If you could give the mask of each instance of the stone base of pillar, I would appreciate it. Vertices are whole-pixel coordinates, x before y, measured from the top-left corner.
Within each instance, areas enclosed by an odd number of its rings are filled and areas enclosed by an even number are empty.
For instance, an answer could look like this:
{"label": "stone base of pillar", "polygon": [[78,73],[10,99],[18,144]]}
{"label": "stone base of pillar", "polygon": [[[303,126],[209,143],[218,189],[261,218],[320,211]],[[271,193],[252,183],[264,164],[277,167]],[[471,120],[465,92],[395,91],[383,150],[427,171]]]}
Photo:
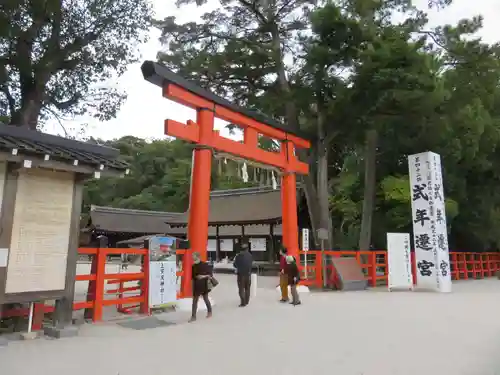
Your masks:
{"label": "stone base of pillar", "polygon": [[70,325],[62,327],[48,326],[50,327],[44,327],[44,331],[45,335],[54,338],[58,339],[61,338],[66,338],[78,336],[79,331],[78,327]]}

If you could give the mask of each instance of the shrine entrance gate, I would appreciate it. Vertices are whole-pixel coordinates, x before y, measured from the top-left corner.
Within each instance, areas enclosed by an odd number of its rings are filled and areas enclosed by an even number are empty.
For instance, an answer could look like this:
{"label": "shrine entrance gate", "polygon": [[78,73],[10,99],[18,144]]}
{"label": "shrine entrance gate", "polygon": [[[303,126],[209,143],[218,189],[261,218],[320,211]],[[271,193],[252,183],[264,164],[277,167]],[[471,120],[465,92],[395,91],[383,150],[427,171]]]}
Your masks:
{"label": "shrine entrance gate", "polygon": [[[310,149],[310,142],[296,134],[289,131],[281,124],[260,114],[241,108],[177,75],[162,65],[147,60],[141,67],[144,79],[162,88],[163,96],[176,102],[196,110],[196,122],[188,120],[186,125],[173,120],[165,120],[165,134],[191,142],[198,146],[194,149],[189,210],[188,235],[191,249],[183,258],[183,266],[184,274],[181,287],[181,297],[191,296],[191,281],[192,251],[199,252],[203,260],[207,260],[207,249],[210,188],[213,152],[223,153],[233,157],[245,159],[263,166],[269,166],[279,169],[281,173],[282,222],[283,234],[283,242],[291,256],[299,257],[296,188],[296,174],[309,174],[308,164],[299,160],[296,155],[296,149]],[[244,133],[244,141],[240,142],[222,137],[214,127],[214,121],[216,117],[241,127]],[[259,134],[277,140],[280,144],[280,152],[270,152],[259,147],[258,142]]]}

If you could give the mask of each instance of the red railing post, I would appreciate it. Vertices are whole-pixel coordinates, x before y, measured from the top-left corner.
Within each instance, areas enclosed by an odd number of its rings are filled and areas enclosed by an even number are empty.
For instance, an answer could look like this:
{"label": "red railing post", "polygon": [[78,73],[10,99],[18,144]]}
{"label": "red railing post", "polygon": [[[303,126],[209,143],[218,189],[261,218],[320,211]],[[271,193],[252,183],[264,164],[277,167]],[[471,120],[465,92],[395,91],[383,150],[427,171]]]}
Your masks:
{"label": "red railing post", "polygon": [[140,305],[140,313],[150,315],[149,302],[149,250],[147,250],[143,257],[143,261],[142,270],[144,277],[141,284],[141,293],[143,297],[143,301]]}
{"label": "red railing post", "polygon": [[382,253],[383,267],[384,277],[386,286],[390,285],[389,284],[388,269],[388,254],[387,250]]}
{"label": "red railing post", "polygon": [[478,255],[479,259],[480,263],[479,262],[480,268],[480,272],[481,278],[484,278],[486,275],[486,269],[487,269],[484,263],[484,255],[485,254],[481,253],[479,254]]}
{"label": "red railing post", "polygon": [[476,257],[474,253],[471,253],[470,256],[470,261],[472,265],[472,269],[473,279],[477,279],[477,266]]}
{"label": "red railing post", "polygon": [[456,253],[450,253],[451,263],[451,264],[450,268],[452,269],[451,274],[452,272],[452,280],[453,278],[456,280],[460,280],[460,269],[459,264]]}
{"label": "red railing post", "polygon": [[316,257],[316,283],[318,288],[322,288],[324,284],[323,281],[323,276],[324,278],[323,271],[323,266],[322,268],[323,262],[323,253],[319,252]]}
{"label": "red railing post", "polygon": [[[91,302],[95,300],[96,286],[96,281],[91,279],[88,283],[86,300],[87,302]],[[97,258],[100,251],[100,248],[96,248],[97,252],[93,255],[92,255],[90,274],[93,275],[97,273]],[[93,316],[93,307],[92,309],[88,308],[86,308],[84,312],[84,318],[87,319],[91,319]]]}
{"label": "red railing post", "polygon": [[417,268],[415,252],[412,252],[410,253],[411,257],[412,271],[412,275],[413,285],[417,285]]}
{"label": "red railing post", "polygon": [[94,306],[93,311],[93,322],[101,321],[103,316],[103,307],[105,283],[106,264],[107,250],[106,248],[99,248],[96,256],[97,260],[96,276],[95,289]]}
{"label": "red railing post", "polygon": [[467,253],[463,253],[462,256],[462,267],[464,275],[464,279],[467,280],[469,279],[468,261]]}
{"label": "red railing post", "polygon": [[371,286],[374,287],[377,285],[377,264],[376,253],[377,252],[373,251],[369,253],[369,264],[371,265],[369,269],[369,273],[370,281]]}
{"label": "red railing post", "polygon": [[44,302],[36,302],[35,304],[34,302],[33,316],[32,327],[31,327],[33,331],[38,331],[42,329],[45,310],[45,307]]}

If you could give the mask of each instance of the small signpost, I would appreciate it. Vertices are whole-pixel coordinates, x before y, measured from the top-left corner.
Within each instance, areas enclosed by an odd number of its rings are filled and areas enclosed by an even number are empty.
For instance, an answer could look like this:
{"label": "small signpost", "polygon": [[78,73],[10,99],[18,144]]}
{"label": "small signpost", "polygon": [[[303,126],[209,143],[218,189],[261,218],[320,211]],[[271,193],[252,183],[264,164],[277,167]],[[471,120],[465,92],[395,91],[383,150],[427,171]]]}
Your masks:
{"label": "small signpost", "polygon": [[149,308],[159,308],[168,306],[176,302],[177,298],[176,253],[176,239],[172,237],[164,237],[154,236],[149,241]]}
{"label": "small signpost", "polygon": [[388,266],[388,287],[389,291],[396,289],[406,289],[413,290],[413,285],[410,250],[410,235],[407,233],[387,233]]}
{"label": "small signpost", "polygon": [[327,229],[323,228],[319,228],[317,231],[317,236],[321,243],[322,258],[322,262],[323,282],[323,287],[327,287],[327,281],[326,262],[326,258],[324,252],[324,240],[328,240],[328,236],[329,234]]}
{"label": "small signpost", "polygon": [[308,267],[307,260],[307,253],[309,250],[309,229],[303,227],[302,232],[302,250],[304,251],[304,255],[305,271],[304,275],[306,279],[308,278],[308,274],[307,265]]}

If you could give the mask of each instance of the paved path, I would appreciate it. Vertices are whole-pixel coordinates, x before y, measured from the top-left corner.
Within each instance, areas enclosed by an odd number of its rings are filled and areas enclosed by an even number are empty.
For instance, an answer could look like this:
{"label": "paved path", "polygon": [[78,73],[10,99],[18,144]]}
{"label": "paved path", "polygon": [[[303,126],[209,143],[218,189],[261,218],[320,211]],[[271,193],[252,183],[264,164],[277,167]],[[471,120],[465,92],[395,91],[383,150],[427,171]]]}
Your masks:
{"label": "paved path", "polygon": [[388,292],[378,289],[361,292],[335,293],[314,293],[303,298],[304,305],[297,307],[278,304],[274,288],[276,280],[260,278],[258,295],[247,308],[238,308],[232,276],[220,276],[221,284],[213,294],[217,303],[212,320],[206,320],[201,312],[199,322],[186,324],[186,313],[162,314],[161,319],[176,321],[176,325],[140,331],[124,328],[113,323],[82,326],[80,337],[60,340],[41,339],[30,342],[13,342],[0,350],[0,369],[2,374],[31,375],[36,372],[51,375],[133,375],[148,374],[213,375],[246,374],[285,375],[305,374],[366,375],[435,375],[481,375],[500,374],[500,281],[494,279],[454,283],[454,293],[447,295],[418,292]]}

